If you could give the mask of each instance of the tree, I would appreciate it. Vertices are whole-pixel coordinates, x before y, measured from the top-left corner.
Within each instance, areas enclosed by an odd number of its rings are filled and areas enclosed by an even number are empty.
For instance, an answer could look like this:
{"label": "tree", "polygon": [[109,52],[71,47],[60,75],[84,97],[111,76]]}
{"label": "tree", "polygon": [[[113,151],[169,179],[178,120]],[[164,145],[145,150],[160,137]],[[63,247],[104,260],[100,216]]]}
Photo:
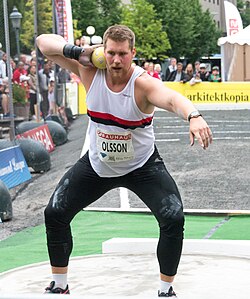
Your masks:
{"label": "tree", "polygon": [[[23,11],[22,32],[20,36],[20,40],[22,41],[23,49],[26,53],[30,53],[31,49],[34,49],[34,42],[35,44],[34,37],[34,0],[26,0],[25,7]],[[38,26],[38,30],[37,34],[48,33],[52,33],[53,24],[52,21],[52,5],[51,0],[41,0],[37,2],[37,11],[40,13],[37,13],[38,21],[37,19]]]}
{"label": "tree", "polygon": [[120,22],[121,10],[120,0],[115,0],[111,1],[107,0],[71,0],[72,7],[72,11],[73,19],[77,21],[77,27],[76,29],[81,31],[81,35],[86,35],[86,28],[91,25],[95,27],[96,31],[95,34],[102,36],[105,31],[109,26]]}
{"label": "tree", "polygon": [[168,37],[166,32],[162,30],[162,25],[161,20],[157,18],[156,13],[152,5],[151,5],[145,0],[132,0],[130,5],[124,5],[122,13],[122,24],[126,25],[131,28],[134,32],[136,37],[136,41],[137,57],[141,59],[149,59],[156,58],[163,59],[167,57],[166,53],[171,47],[169,42]]}
{"label": "tree", "polygon": [[220,33],[216,27],[216,26],[209,11],[203,12],[200,4],[198,0],[188,0],[184,1],[180,0],[146,0],[150,3],[153,4],[157,12],[158,18],[162,19],[163,28],[167,32],[171,45],[171,49],[169,49],[168,54],[178,58],[182,56],[187,57],[192,61],[202,56],[217,52],[217,39],[220,35]]}
{"label": "tree", "polygon": [[238,0],[237,3],[237,7],[240,13],[242,19],[243,27],[243,28],[247,27],[250,23],[250,6],[248,2],[248,5],[243,2],[242,0]]}
{"label": "tree", "polygon": [[[5,35],[4,18],[3,1],[0,1],[0,18],[2,26],[0,28],[0,41],[2,45],[2,50],[5,51],[6,51],[5,40]],[[7,1],[8,13],[8,17],[12,11],[14,6],[16,6],[19,12],[23,13],[23,8],[25,1],[25,0],[9,0]],[[9,29],[10,45],[11,55],[17,54],[16,53],[16,46],[15,33],[11,23],[10,19],[8,19],[9,23]]]}

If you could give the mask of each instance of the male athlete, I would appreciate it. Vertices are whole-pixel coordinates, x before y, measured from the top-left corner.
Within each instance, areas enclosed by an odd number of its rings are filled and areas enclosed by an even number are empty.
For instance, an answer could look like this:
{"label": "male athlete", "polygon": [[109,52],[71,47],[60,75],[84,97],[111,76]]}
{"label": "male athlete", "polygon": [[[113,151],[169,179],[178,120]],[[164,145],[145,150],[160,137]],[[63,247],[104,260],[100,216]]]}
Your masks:
{"label": "male athlete", "polygon": [[157,293],[159,297],[176,297],[172,284],[177,270],[182,250],[184,218],[182,202],[178,189],[173,179],[168,172],[154,142],[153,119],[155,106],[177,114],[185,120],[189,121],[191,146],[196,138],[202,148],[206,149],[212,141],[212,134],[207,124],[201,115],[189,100],[180,94],[166,87],[161,81],[151,77],[140,67],[131,65],[132,61],[136,54],[134,33],[127,26],[115,25],[108,28],[104,34],[103,41],[107,66],[105,70],[96,69],[91,62],[91,57],[94,47],[83,48],[68,44],[61,36],[50,34],[41,35],[37,39],[37,44],[42,53],[49,59],[79,76],[87,92],[87,112],[90,119],[89,135],[90,139],[89,151],[62,177],[45,210],[45,219],[48,249],[52,271],[53,280],[45,291],[51,293],[68,294],[67,272],[69,259],[72,249],[72,238],[70,226],[70,222],[77,213],[113,188],[120,187],[128,188],[138,195],[145,204],[149,207],[159,224],[160,235],[157,249],[157,253],[160,269],[160,289]]}

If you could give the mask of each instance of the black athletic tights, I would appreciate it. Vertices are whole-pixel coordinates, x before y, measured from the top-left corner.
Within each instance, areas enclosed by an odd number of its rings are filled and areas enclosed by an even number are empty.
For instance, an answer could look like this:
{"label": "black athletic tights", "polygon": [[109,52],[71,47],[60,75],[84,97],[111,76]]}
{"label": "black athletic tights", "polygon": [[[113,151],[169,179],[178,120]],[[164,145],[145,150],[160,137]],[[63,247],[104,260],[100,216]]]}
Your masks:
{"label": "black athletic tights", "polygon": [[57,267],[64,267],[68,265],[69,257],[73,247],[70,223],[74,216],[80,211],[99,198],[108,191],[114,188],[121,187],[125,187],[131,190],[140,197],[143,202],[148,206],[158,221],[160,230],[160,235],[157,250],[157,255],[160,267],[160,273],[171,276],[176,274],[182,250],[184,219],[183,209],[180,195],[176,185],[173,179],[168,172],[156,148],[154,152],[144,166],[121,177],[109,178],[103,178],[98,176],[91,167],[87,153],[63,176],[50,199],[49,203],[45,210],[45,219],[48,249],[51,265]]}

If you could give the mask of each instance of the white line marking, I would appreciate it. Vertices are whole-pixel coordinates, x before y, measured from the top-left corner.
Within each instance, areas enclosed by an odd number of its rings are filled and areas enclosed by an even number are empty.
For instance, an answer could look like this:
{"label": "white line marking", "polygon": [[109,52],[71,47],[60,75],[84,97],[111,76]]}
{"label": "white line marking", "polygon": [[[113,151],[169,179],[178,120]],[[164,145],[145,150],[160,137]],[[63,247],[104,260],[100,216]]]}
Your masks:
{"label": "white line marking", "polygon": [[243,140],[241,139],[246,140],[250,140],[250,137],[240,137],[237,136],[233,137],[213,137],[213,140],[233,140],[237,139],[238,140]]}
{"label": "white line marking", "polygon": [[235,134],[242,134],[247,133],[245,134],[250,134],[250,131],[215,131],[212,133],[221,134],[225,134],[226,132],[226,134],[230,133]]}
{"label": "white line marking", "polygon": [[129,209],[130,207],[129,199],[128,194],[128,189],[123,187],[121,187],[119,188],[120,192],[120,208],[123,209]]}
{"label": "white line marking", "polygon": [[[213,134],[250,134],[250,131],[214,131]],[[155,135],[184,135],[188,134],[187,130],[186,132],[156,132]]]}
{"label": "white line marking", "polygon": [[224,123],[250,123],[250,120],[216,120],[213,119],[209,120],[209,122],[213,122]]}
{"label": "white line marking", "polygon": [[159,142],[177,142],[181,140],[179,139],[157,139],[154,141]]}
{"label": "white line marking", "polygon": [[[170,126],[172,125],[168,126],[163,126],[165,125],[161,126],[154,126],[155,130],[156,128],[165,129],[174,129],[183,128],[187,128],[189,127],[188,123],[187,125],[181,125],[177,126],[179,125],[175,126],[176,125]],[[215,127],[219,127],[219,125],[209,125],[210,128]],[[233,124],[232,126],[234,126]]]}
{"label": "white line marking", "polygon": [[187,132],[158,132],[160,133],[155,133],[155,135],[183,135],[189,133]]}

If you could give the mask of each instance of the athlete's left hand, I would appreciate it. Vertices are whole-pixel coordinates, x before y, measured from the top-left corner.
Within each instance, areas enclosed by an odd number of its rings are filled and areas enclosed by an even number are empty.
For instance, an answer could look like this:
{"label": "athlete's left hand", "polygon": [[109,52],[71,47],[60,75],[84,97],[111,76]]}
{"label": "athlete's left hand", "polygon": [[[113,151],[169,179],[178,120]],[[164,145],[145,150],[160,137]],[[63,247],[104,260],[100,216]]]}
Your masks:
{"label": "athlete's left hand", "polygon": [[191,118],[190,123],[190,127],[189,131],[190,137],[190,145],[192,146],[194,143],[195,138],[196,138],[199,144],[205,149],[212,143],[212,133],[208,125],[204,119],[201,116],[197,118]]}

